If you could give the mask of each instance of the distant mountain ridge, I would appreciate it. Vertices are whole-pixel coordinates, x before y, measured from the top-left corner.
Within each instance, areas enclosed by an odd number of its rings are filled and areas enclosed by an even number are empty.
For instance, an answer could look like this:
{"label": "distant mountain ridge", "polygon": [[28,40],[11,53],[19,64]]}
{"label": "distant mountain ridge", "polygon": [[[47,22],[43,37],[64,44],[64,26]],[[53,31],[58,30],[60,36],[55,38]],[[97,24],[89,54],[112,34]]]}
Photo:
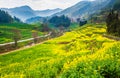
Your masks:
{"label": "distant mountain ridge", "polygon": [[44,16],[42,17],[50,16],[63,10],[59,8],[55,8],[57,9],[54,9],[50,10],[52,9],[42,10],[37,10],[35,13],[39,16]]}
{"label": "distant mountain ridge", "polygon": [[93,14],[98,12],[99,13],[101,9],[105,8],[106,7],[113,6],[113,5],[116,0],[99,0],[91,1],[85,0],[87,1],[81,1],[78,3],[64,10],[58,8],[50,10],[51,9],[43,10],[34,10],[30,7],[28,6],[24,6],[12,8],[7,9],[9,8],[0,8],[3,10],[7,11],[10,15],[15,16],[19,18],[23,21],[29,20],[33,19],[32,20],[34,19],[35,21],[37,17],[37,19],[39,18],[40,20],[40,17],[47,17],[51,16],[49,17],[56,16],[65,15],[69,17],[75,18],[82,17],[86,18],[90,16],[89,15]]}
{"label": "distant mountain ridge", "polygon": [[90,15],[91,14],[98,12],[103,8],[109,5],[110,5],[110,4],[115,2],[115,0],[96,0],[94,1],[82,1],[76,4],[75,5],[68,8],[60,12],[55,14],[54,17],[56,15],[60,16],[61,15],[66,15],[67,16],[76,18],[77,17],[86,17]]}
{"label": "distant mountain ridge", "polygon": [[58,9],[60,8],[49,10],[51,9],[43,10],[34,10],[30,7],[25,5],[25,6],[18,7],[12,8],[1,8],[1,10],[7,11],[11,16],[15,16],[19,18],[23,21],[28,20],[26,19],[32,18],[37,16],[44,17],[50,16],[58,12],[62,11],[62,9]]}
{"label": "distant mountain ridge", "polygon": [[26,23],[30,24],[39,22],[43,23],[46,19],[45,17],[41,17],[37,16],[37,17],[30,18],[25,21]]}

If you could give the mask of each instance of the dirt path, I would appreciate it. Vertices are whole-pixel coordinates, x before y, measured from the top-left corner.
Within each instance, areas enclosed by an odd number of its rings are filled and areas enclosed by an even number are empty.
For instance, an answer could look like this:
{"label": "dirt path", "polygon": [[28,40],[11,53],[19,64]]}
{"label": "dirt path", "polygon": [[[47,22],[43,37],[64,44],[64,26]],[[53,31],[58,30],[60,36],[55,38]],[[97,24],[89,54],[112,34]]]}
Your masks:
{"label": "dirt path", "polygon": [[104,34],[103,37],[105,37],[116,41],[120,41],[120,37],[111,36],[111,35]]}
{"label": "dirt path", "polygon": [[[36,46],[44,43],[48,41],[48,40],[41,42],[37,44],[34,44],[26,46],[23,47],[12,51],[6,52],[1,53],[0,55],[4,55],[18,51],[19,51],[30,48],[34,46]],[[51,40],[53,39],[48,39]]]}
{"label": "dirt path", "polygon": [[[27,41],[34,40],[34,38],[31,38],[27,39],[18,41],[18,43],[24,42]],[[14,42],[10,42],[8,43],[0,44],[0,46],[4,46],[10,44],[14,44]],[[40,36],[37,38],[41,38],[46,37],[51,35],[51,32],[48,32],[50,33],[43,36]]]}

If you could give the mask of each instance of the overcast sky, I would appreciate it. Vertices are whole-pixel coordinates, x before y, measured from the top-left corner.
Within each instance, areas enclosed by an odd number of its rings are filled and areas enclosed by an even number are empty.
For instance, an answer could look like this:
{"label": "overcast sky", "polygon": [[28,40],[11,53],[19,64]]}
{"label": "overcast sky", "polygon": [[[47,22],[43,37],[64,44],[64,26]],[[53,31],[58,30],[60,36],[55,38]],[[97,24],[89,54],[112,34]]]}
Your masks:
{"label": "overcast sky", "polygon": [[50,9],[59,8],[64,9],[73,5],[83,0],[0,0],[0,8],[11,8],[20,6],[27,5],[31,7],[32,9],[39,10]]}

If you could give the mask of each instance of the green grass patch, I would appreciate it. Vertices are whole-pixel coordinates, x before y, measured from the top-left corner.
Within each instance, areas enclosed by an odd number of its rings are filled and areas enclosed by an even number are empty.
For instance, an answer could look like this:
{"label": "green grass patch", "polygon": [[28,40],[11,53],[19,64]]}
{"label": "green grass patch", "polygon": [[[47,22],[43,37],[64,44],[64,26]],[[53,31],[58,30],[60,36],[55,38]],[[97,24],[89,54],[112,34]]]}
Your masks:
{"label": "green grass patch", "polygon": [[[9,42],[13,41],[12,37],[13,39],[12,30],[15,29],[19,29],[21,33],[22,37],[21,39],[25,39],[32,38],[32,32],[30,32],[34,29],[36,28],[34,27],[38,27],[38,29],[40,25],[32,25],[21,23],[12,23],[8,24],[0,24],[0,44]],[[43,35],[43,33],[41,32],[39,32],[39,35]]]}

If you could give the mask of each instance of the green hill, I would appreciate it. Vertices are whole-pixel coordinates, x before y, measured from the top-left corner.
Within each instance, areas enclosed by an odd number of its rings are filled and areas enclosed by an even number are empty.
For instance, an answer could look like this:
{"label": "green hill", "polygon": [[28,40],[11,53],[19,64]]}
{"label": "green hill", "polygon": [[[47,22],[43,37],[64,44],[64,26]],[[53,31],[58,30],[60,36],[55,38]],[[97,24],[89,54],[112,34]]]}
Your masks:
{"label": "green hill", "polygon": [[106,29],[105,25],[94,25],[91,24],[84,26],[70,32],[66,32],[63,36],[50,40],[47,41],[42,44],[34,46],[34,47],[18,51],[4,55],[0,55],[0,77],[3,78],[119,78],[120,76],[120,42],[118,41],[111,40],[102,36],[105,32],[106,34]]}
{"label": "green hill", "polygon": [[[0,24],[0,43],[4,43],[13,41],[12,38],[12,31],[13,29],[17,29],[20,30],[22,36],[22,40],[23,39],[31,38],[32,37],[31,33],[32,35],[31,31],[34,29],[36,29],[34,28],[39,26],[32,25],[21,23],[7,23],[9,24],[3,23],[5,24]],[[39,32],[40,35],[43,33]]]}

